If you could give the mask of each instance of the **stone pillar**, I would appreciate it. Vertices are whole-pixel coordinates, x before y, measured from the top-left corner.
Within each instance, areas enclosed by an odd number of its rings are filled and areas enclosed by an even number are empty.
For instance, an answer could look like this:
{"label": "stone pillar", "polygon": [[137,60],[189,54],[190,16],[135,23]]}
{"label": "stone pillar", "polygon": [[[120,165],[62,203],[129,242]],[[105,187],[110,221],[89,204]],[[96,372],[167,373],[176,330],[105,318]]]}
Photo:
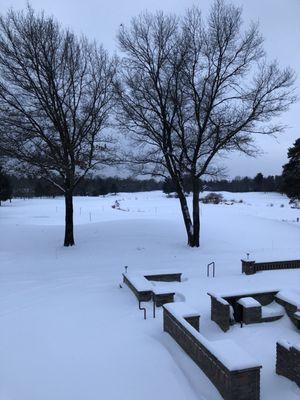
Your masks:
{"label": "stone pillar", "polygon": [[241,260],[242,264],[242,273],[245,273],[247,275],[255,274],[256,273],[255,266],[255,261],[243,260]]}

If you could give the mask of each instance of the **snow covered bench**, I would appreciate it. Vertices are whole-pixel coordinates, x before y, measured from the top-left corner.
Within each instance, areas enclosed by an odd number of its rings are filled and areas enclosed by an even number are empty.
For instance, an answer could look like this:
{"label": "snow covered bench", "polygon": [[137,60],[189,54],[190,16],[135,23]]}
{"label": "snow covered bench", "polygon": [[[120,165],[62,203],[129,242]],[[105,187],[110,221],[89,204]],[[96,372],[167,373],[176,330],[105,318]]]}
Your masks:
{"label": "snow covered bench", "polygon": [[262,322],[269,322],[274,321],[282,317],[284,314],[284,309],[275,303],[275,296],[280,291],[268,290],[267,291],[255,292],[251,292],[247,291],[234,294],[223,294],[207,293],[211,298],[211,318],[224,332],[228,331],[231,325],[236,322],[248,324]]}
{"label": "snow covered bench", "polygon": [[151,300],[152,298],[152,289],[153,287],[150,282],[146,280],[143,276],[136,275],[132,275],[127,273],[123,273],[123,282],[130,288],[137,298],[139,302],[146,302]]}
{"label": "snow covered bench", "polygon": [[123,281],[133,292],[137,298],[139,302],[145,302],[150,301],[152,298],[155,304],[155,305],[159,307],[166,303],[175,301],[174,300],[175,291],[171,291],[166,287],[156,287],[149,281],[160,281],[164,282],[181,281],[181,273],[168,273],[148,274],[143,275],[135,274],[123,273]]}
{"label": "snow covered bench", "polygon": [[297,345],[293,345],[286,341],[282,340],[282,341],[277,342],[276,349],[276,373],[285,377],[295,382],[300,388],[300,343]]}
{"label": "snow covered bench", "polygon": [[263,306],[256,300],[252,297],[246,297],[239,299],[237,303],[242,306],[242,323],[249,324],[263,322],[269,322],[274,321],[281,318],[284,314],[284,308],[275,301],[267,305]]}
{"label": "snow covered bench", "polygon": [[215,386],[225,400],[259,400],[260,396],[260,373],[261,365],[242,349],[233,342],[228,340],[214,341],[210,341],[200,334],[195,323],[199,318],[199,314],[187,307],[186,303],[175,303],[163,305],[164,311],[163,321],[164,325],[164,331],[169,333],[173,338],[202,370]]}
{"label": "snow covered bench", "polygon": [[292,291],[284,290],[286,291],[280,291],[276,296],[276,302],[280,304],[284,307],[286,312],[297,329],[300,329],[300,293],[299,293]]}
{"label": "snow covered bench", "polygon": [[255,274],[256,272],[270,270],[287,269],[291,269],[300,268],[300,260],[277,261],[265,262],[260,262],[258,263],[254,261],[245,260],[241,260],[242,264],[242,273],[244,273],[247,275]]}

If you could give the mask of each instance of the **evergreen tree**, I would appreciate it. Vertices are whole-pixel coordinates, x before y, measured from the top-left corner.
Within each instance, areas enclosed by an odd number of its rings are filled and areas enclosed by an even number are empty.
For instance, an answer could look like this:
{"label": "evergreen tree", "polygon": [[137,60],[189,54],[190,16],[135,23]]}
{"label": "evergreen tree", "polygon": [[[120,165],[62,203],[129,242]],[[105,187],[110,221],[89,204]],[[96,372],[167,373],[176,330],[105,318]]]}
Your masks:
{"label": "evergreen tree", "polygon": [[0,205],[1,207],[1,202],[4,201],[10,200],[12,196],[12,188],[9,177],[0,170]]}
{"label": "evergreen tree", "polygon": [[283,166],[282,180],[282,184],[281,186],[282,192],[286,194],[290,199],[295,200],[300,200],[300,138],[294,142],[293,147],[289,148],[288,153],[288,159],[289,159],[288,163]]}
{"label": "evergreen tree", "polygon": [[116,182],[112,182],[111,186],[110,193],[112,193],[116,195],[119,191],[119,190],[118,186]]}
{"label": "evergreen tree", "polygon": [[259,173],[255,176],[254,181],[254,191],[262,191],[263,181],[264,183],[264,178],[262,173]]}
{"label": "evergreen tree", "polygon": [[174,192],[176,191],[175,186],[172,180],[173,179],[167,178],[166,178],[163,184],[163,188],[162,188],[164,193],[167,194]]}

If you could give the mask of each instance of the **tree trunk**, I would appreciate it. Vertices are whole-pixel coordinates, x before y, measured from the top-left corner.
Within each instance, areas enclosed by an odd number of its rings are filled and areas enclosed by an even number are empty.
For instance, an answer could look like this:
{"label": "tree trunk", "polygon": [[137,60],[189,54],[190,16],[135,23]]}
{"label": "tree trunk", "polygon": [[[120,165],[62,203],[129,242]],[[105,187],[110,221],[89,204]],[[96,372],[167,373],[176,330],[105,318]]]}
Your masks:
{"label": "tree trunk", "polygon": [[73,194],[72,190],[67,190],[65,194],[65,231],[64,246],[69,247],[67,246],[72,246],[76,243],[74,242],[73,225]]}
{"label": "tree trunk", "polygon": [[193,243],[193,225],[190,214],[186,198],[184,192],[184,191],[180,183],[176,183],[178,197],[179,197],[182,213],[184,221],[188,239],[188,245],[194,248]]}
{"label": "tree trunk", "polygon": [[199,181],[197,178],[193,178],[193,246],[191,247],[199,247],[200,243],[200,222],[199,203],[199,196],[200,188]]}

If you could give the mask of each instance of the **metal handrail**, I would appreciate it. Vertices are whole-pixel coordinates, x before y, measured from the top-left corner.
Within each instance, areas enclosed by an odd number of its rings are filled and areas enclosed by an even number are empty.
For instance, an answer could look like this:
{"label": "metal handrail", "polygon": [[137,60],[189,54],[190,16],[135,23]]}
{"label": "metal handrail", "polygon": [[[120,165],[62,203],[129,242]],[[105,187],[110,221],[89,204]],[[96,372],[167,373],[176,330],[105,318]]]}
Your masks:
{"label": "metal handrail", "polygon": [[153,318],[157,317],[156,316],[156,311],[155,313],[156,309],[156,297],[154,293],[152,294],[153,306]]}
{"label": "metal handrail", "polygon": [[215,277],[215,263],[214,261],[212,262],[207,265],[207,277],[211,276],[210,275],[210,266],[214,267],[212,268],[213,270],[213,277]]}
{"label": "metal handrail", "polygon": [[148,319],[147,318],[147,313],[146,308],[142,307],[141,306],[141,301],[139,301],[139,310],[144,311],[144,320]]}

